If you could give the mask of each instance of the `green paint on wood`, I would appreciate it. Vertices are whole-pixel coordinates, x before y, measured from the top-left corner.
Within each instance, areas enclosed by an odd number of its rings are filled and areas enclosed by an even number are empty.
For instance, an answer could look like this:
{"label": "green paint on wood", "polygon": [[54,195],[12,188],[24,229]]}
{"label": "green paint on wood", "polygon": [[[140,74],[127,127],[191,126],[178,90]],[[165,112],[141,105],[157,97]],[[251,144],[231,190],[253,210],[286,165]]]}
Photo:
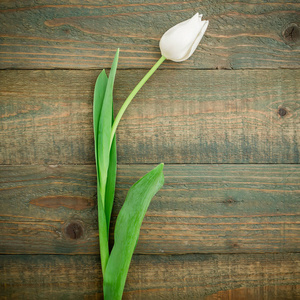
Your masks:
{"label": "green paint on wood", "polygon": [[[160,56],[158,44],[161,36],[167,29],[199,12],[211,22],[207,32],[193,56],[183,63],[165,62],[133,101],[118,129],[118,161],[123,165],[119,165],[116,198],[112,221],[111,236],[112,241],[115,221],[129,187],[152,167],[143,163],[175,163],[165,167],[166,184],[153,200],[143,223],[139,241],[135,253],[156,255],[134,255],[125,289],[124,299],[267,299],[295,299],[299,297],[298,254],[286,253],[299,251],[299,164],[300,139],[299,106],[299,71],[286,69],[299,69],[299,1],[211,1],[123,1],[96,0],[71,2],[63,0],[52,4],[36,1],[1,1],[0,6],[0,69],[32,69],[25,71],[4,70],[0,75],[0,248],[0,270],[0,298],[41,299],[102,299],[97,231],[96,178],[94,163],[92,119],[93,86],[100,69],[109,67],[117,47],[121,49],[119,67],[124,70],[118,72],[115,93],[115,112],[120,107],[135,85]],[[99,69],[94,71],[35,71],[33,69]],[[252,254],[255,252],[282,252],[275,254]],[[232,165],[206,165],[210,163],[224,163]],[[218,69],[213,71],[198,69]]]}
{"label": "green paint on wood", "polygon": [[[297,299],[300,291],[300,282],[296,269],[300,262],[300,254],[281,254],[195,255],[174,255],[170,256],[162,255],[134,255],[129,272],[124,293],[124,299],[143,299],[147,300],[160,299],[219,299],[215,296],[222,296],[222,299],[245,299],[249,300],[264,299],[270,300],[277,299]],[[88,255],[73,256],[53,255],[36,255],[32,256],[22,255],[1,255],[0,259],[1,273],[0,284],[1,288],[0,296],[5,298],[28,299],[102,299],[102,281],[98,256]]]}
{"label": "green paint on wood", "polygon": [[[156,73],[143,88],[133,101],[123,117],[117,132],[118,158],[119,163],[293,163],[299,163],[300,140],[299,91],[300,70],[271,70],[217,71],[183,70],[177,71],[161,70]],[[0,100],[1,122],[0,140],[1,146],[0,164],[94,164],[92,113],[93,86],[99,71],[2,71],[0,83]],[[145,74],[145,70],[124,70],[118,72],[115,90],[115,111],[116,113],[135,85]]]}
{"label": "green paint on wood", "polygon": [[[136,253],[158,254],[163,253],[231,253],[278,252],[299,251],[299,227],[300,169],[298,165],[165,165],[165,185],[152,200],[142,225]],[[0,168],[1,182],[0,227],[0,253],[5,254],[98,254],[97,231],[96,184],[95,166],[90,166],[59,166],[55,167],[35,166],[4,166]],[[152,169],[152,165],[118,165],[118,171],[116,196],[111,225],[111,242],[116,218],[130,186],[144,174]],[[67,230],[72,223],[80,234],[71,237]]]}
{"label": "green paint on wood", "polygon": [[175,1],[149,0],[138,3],[132,0],[118,1],[87,1],[80,0],[73,4],[68,1],[60,1],[56,4],[45,4],[10,1],[5,1],[0,4],[1,42],[0,49],[1,55],[0,68],[27,68],[31,69],[52,68],[76,68],[109,68],[116,49],[120,47],[121,51],[120,68],[150,68],[160,56],[159,41],[165,31],[176,24],[190,18],[197,12],[203,13],[205,19],[211,21],[206,34],[197,50],[190,60],[180,64],[172,62],[165,64],[164,68],[208,68],[212,69],[271,68],[299,68],[299,35],[291,38],[291,28],[296,25],[299,31],[299,7],[297,1],[278,0],[275,4],[260,0],[254,1]]}

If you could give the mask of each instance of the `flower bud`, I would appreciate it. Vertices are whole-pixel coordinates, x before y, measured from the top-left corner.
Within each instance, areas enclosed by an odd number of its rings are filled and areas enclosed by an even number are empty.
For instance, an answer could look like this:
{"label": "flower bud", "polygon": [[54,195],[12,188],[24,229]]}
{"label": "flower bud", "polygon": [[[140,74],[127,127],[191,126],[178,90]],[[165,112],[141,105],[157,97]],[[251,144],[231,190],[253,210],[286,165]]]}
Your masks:
{"label": "flower bud", "polygon": [[201,21],[202,15],[199,15],[197,12],[192,18],[182,22],[169,29],[162,37],[160,41],[160,46],[161,54],[168,59],[176,62],[180,62],[186,60],[193,54],[201,40],[208,26],[209,21]]}

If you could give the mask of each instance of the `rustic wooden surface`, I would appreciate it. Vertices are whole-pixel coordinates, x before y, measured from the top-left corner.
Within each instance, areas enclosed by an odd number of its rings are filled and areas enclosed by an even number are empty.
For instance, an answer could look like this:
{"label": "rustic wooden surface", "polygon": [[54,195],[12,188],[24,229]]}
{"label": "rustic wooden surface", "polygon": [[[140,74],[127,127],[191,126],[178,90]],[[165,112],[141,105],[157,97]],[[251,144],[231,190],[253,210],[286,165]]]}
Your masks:
{"label": "rustic wooden surface", "polygon": [[[165,185],[157,196],[153,198],[142,226],[136,253],[146,254],[226,253],[296,252],[299,246],[299,230],[300,166],[291,165],[165,165]],[[2,221],[0,225],[0,254],[99,254],[97,227],[96,188],[95,166],[91,166],[8,166],[0,168],[3,201],[0,207]],[[113,213],[113,224],[130,186],[153,167],[148,165],[119,165],[115,205]],[[66,229],[74,223],[83,228],[82,235],[74,240]],[[113,243],[113,225],[110,236]]]}
{"label": "rustic wooden surface", "polygon": [[[263,299],[271,300],[276,299],[289,300],[300,299],[300,287],[295,268],[299,267],[300,255],[296,253],[288,253],[286,254],[249,254],[227,255],[208,254],[204,255],[195,254],[166,256],[162,255],[134,255],[130,268],[123,299],[204,299],[208,300],[223,299],[248,299],[252,300]],[[9,255],[5,256],[1,255],[0,260],[2,267],[0,282],[5,288],[2,298],[27,299],[102,299],[101,277],[99,257],[94,255],[67,256],[63,255]]]}
{"label": "rustic wooden surface", "polygon": [[[241,70],[237,71],[163,70],[156,72],[130,105],[121,122],[117,133],[118,163],[300,163],[300,109],[299,94],[300,70]],[[8,164],[94,164],[94,156],[92,117],[93,87],[99,71],[0,71],[0,100],[3,104],[0,108],[2,119],[2,129],[0,133],[1,153],[0,163]],[[126,70],[117,73],[115,96],[115,107],[117,111],[135,85],[145,74],[147,70]]]}
{"label": "rustic wooden surface", "polygon": [[1,25],[0,32],[2,57],[0,68],[23,68],[27,69],[38,68],[75,68],[109,68],[115,51],[119,47],[123,53],[120,59],[120,68],[150,68],[159,57],[158,43],[162,34],[172,26],[190,17],[199,10],[210,22],[209,29],[196,53],[185,63],[166,63],[162,68],[203,68],[208,69],[275,68],[299,68],[299,23],[299,0],[280,0],[269,2],[252,0],[244,1],[208,0],[169,1],[153,0],[140,1],[128,0],[101,1],[93,0],[86,1],[82,0],[71,1],[63,0],[44,1],[40,0],[16,1],[0,1]]}
{"label": "rustic wooden surface", "polygon": [[157,163],[165,162],[165,185],[152,201],[142,226],[140,238],[133,258],[125,288],[124,299],[195,299],[215,300],[300,299],[300,217],[300,157],[299,85],[300,77],[300,5],[298,0],[256,1],[194,0],[190,1],[76,0],[39,0],[17,1],[0,1],[0,278],[0,299],[102,299],[102,282],[97,235],[96,180],[93,149],[92,116],[93,85],[101,69],[110,67],[116,48],[121,50],[114,94],[115,113],[138,81],[159,57],[159,39],[166,29],[200,11],[210,22],[209,28],[196,52],[188,61],[181,63],[165,62],[139,93],[125,114],[117,131],[118,152],[118,174],[110,237],[112,243],[115,220],[130,186]]}

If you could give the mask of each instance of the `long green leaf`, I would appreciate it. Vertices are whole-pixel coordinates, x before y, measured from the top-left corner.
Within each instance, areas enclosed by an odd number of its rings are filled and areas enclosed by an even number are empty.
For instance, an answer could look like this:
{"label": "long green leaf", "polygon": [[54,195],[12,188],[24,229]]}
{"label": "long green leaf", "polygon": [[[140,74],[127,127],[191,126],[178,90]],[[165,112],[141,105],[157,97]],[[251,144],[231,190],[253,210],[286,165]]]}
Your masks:
{"label": "long green leaf", "polygon": [[106,220],[105,209],[101,200],[100,181],[100,171],[98,152],[99,122],[101,113],[107,85],[108,79],[104,69],[98,77],[96,81],[94,92],[93,113],[94,132],[95,148],[95,154],[97,177],[97,182],[98,216],[99,238],[100,251],[102,271],[104,273],[107,261],[109,256],[108,233]]}
{"label": "long green leaf", "polygon": [[97,178],[101,179],[100,178],[100,174],[99,173],[100,171],[98,163],[98,135],[99,121],[106,89],[108,79],[104,69],[99,75],[96,81],[94,92],[93,111],[93,125],[94,129],[95,151],[95,155],[97,174]]}
{"label": "long green leaf", "polygon": [[110,152],[109,143],[110,134],[113,121],[113,99],[112,94],[119,52],[118,50],[115,57],[111,70],[109,78],[108,79],[104,70],[103,70],[98,77],[95,85],[93,111],[95,147],[95,152],[97,175],[97,187],[98,209],[98,216],[99,236],[102,273],[104,274],[109,255],[108,239],[110,218],[114,197],[116,174],[116,142],[113,143]]}
{"label": "long green leaf", "polygon": [[125,202],[118,216],[115,227],[115,242],[106,267],[104,278],[104,298],[111,300],[119,300],[121,299],[130,263],[139,235],[141,225],[145,214],[152,198],[163,185],[164,181],[163,170],[163,164],[160,164],[133,185],[128,192]]}
{"label": "long green leaf", "polygon": [[107,175],[107,179],[105,197],[105,211],[107,227],[108,234],[109,236],[109,230],[111,215],[113,205],[115,190],[116,177],[117,165],[117,157],[116,142],[116,138],[114,137],[111,147],[110,153],[109,164]]}
{"label": "long green leaf", "polygon": [[112,122],[113,116],[112,117],[113,103],[113,88],[117,66],[119,54],[119,48],[115,55],[114,61],[113,61],[108,80],[99,121],[98,134],[98,159],[100,171],[100,187],[102,202],[105,208],[105,196],[107,176],[109,164],[110,154],[110,138]]}

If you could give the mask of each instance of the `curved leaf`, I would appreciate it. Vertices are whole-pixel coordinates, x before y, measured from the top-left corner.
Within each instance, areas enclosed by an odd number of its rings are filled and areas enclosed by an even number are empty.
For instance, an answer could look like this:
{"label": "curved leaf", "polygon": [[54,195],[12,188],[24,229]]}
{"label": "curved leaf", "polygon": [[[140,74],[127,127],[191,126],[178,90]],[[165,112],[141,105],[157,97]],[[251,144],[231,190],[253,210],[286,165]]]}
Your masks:
{"label": "curved leaf", "polygon": [[139,235],[140,229],[142,222],[151,200],[163,185],[164,181],[163,170],[163,164],[160,164],[133,185],[128,192],[125,202],[118,216],[115,227],[115,242],[106,267],[104,278],[104,299],[117,300],[121,299],[130,263]]}

